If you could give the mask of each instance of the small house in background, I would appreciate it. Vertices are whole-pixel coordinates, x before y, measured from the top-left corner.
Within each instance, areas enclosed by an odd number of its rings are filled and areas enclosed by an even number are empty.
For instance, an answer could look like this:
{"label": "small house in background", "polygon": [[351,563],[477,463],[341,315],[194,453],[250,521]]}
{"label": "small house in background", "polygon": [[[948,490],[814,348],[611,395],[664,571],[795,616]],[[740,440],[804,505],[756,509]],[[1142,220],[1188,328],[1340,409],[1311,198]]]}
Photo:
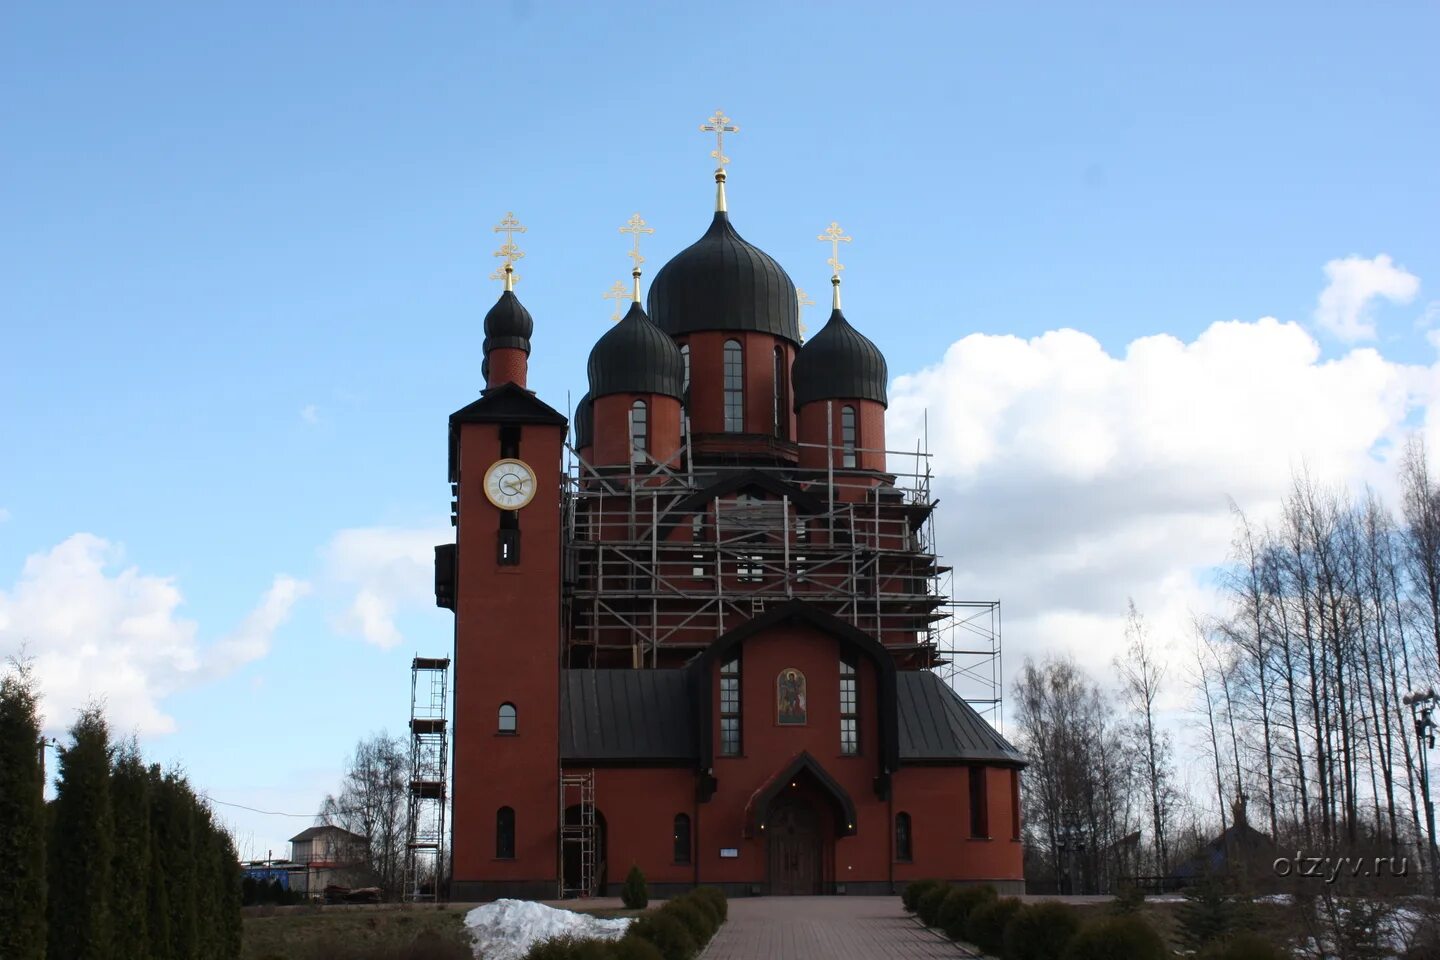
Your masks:
{"label": "small house in background", "polygon": [[1198,882],[1208,876],[1227,876],[1255,880],[1272,876],[1266,872],[1277,855],[1277,848],[1271,837],[1254,828],[1248,822],[1245,797],[1241,795],[1232,804],[1233,823],[1204,846],[1198,854],[1182,862],[1172,870],[1168,880],[1172,887],[1182,887]]}
{"label": "small house in background", "polygon": [[291,869],[289,889],[299,891],[309,896],[318,896],[329,885],[351,886],[355,884],[366,860],[367,841],[365,837],[332,825],[321,825],[308,828],[290,839],[291,847],[290,863],[302,869]]}

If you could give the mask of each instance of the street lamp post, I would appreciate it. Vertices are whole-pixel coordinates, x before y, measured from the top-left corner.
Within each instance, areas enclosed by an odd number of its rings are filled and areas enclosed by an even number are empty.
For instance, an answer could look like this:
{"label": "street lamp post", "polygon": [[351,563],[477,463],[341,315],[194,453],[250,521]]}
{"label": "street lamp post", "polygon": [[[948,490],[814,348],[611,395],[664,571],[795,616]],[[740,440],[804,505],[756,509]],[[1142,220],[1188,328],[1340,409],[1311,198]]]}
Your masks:
{"label": "street lamp post", "polygon": [[1432,715],[1439,696],[1433,687],[1424,691],[1409,693],[1403,697],[1403,703],[1411,708],[1417,740],[1421,780],[1421,789],[1425,810],[1428,839],[1427,858],[1432,884],[1440,894],[1440,866],[1436,842],[1434,805],[1431,799],[1427,750],[1434,748],[1436,723]]}

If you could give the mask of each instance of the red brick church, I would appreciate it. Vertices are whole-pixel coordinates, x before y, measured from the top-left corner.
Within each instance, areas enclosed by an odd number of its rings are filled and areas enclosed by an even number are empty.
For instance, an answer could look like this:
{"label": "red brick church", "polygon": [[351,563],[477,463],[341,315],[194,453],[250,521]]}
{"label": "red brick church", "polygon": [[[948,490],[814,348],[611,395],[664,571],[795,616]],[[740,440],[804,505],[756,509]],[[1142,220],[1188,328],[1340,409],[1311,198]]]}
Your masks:
{"label": "red brick church", "polygon": [[572,421],[526,388],[534,320],[514,293],[508,240],[504,292],[484,320],[483,395],[449,417],[449,462],[457,541],[437,548],[436,601],[455,612],[451,899],[615,894],[633,864],[660,896],[702,883],[742,894],[888,893],[921,876],[987,881],[1016,892],[1021,887],[1020,754],[943,680],[932,626],[945,616],[928,531],[934,504],[926,488],[902,482],[886,447],[887,366],[883,355],[841,312],[838,253],[832,257],[833,311],[820,331],[802,342],[796,285],[774,259],[741,237],[727,212],[722,150],[717,149],[717,208],[708,230],[657,272],[642,306],[637,216],[633,303],[588,355],[588,391]]}

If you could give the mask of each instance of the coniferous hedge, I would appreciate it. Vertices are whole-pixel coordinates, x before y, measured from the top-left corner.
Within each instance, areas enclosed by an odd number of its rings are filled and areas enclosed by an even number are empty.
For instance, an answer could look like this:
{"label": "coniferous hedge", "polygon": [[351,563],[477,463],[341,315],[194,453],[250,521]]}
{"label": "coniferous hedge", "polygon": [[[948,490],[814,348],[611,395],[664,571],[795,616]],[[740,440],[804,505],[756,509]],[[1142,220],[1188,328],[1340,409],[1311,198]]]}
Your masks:
{"label": "coniferous hedge", "polygon": [[43,759],[38,701],[32,674],[24,664],[17,664],[0,679],[0,865],[0,956],[17,960],[44,960],[46,948],[46,813],[43,795]]}

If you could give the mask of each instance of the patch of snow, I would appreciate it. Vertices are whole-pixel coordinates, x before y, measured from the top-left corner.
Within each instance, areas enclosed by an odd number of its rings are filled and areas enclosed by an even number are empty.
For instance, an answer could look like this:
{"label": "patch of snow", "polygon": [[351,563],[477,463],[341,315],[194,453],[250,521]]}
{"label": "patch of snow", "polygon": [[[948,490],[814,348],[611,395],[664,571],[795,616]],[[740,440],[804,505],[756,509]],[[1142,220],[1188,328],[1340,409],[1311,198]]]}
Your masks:
{"label": "patch of snow", "polygon": [[1291,894],[1283,893],[1259,896],[1255,898],[1254,902],[1259,903],[1283,905],[1293,904],[1294,898]]}
{"label": "patch of snow", "polygon": [[509,899],[502,899],[467,912],[464,922],[473,935],[475,956],[484,960],[520,960],[534,943],[565,935],[602,939],[619,939],[632,921],[628,918],[603,919],[566,910],[549,907],[537,902]]}

